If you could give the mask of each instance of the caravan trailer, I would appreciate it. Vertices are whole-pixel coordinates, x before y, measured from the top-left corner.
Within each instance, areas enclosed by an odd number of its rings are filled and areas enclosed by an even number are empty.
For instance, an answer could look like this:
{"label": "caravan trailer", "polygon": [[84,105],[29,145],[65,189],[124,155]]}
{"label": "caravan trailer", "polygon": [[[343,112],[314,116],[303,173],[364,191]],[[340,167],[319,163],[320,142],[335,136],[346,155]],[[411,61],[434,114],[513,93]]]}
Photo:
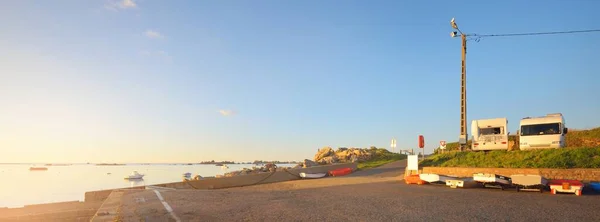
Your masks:
{"label": "caravan trailer", "polygon": [[471,143],[472,150],[477,151],[502,150],[508,150],[509,146],[508,139],[508,133],[507,128],[508,122],[506,118],[496,118],[494,119],[489,119],[473,120],[471,128],[472,138],[472,145]]}
{"label": "caravan trailer", "polygon": [[520,120],[520,130],[519,137],[521,150],[539,149],[560,148],[565,147],[565,137],[568,131],[568,130],[565,126],[565,120],[561,113],[557,113],[553,114],[548,114],[542,117],[527,117]]}

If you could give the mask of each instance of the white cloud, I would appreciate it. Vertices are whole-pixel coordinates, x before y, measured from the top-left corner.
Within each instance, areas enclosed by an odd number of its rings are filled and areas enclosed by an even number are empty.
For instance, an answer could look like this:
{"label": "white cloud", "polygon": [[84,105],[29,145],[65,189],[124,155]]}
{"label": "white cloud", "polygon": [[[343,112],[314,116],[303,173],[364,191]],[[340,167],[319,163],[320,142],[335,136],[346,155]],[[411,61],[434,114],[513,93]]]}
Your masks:
{"label": "white cloud", "polygon": [[137,3],[136,5],[135,0],[110,0],[105,4],[105,8],[112,10],[124,9],[137,8]]}
{"label": "white cloud", "polygon": [[218,112],[223,116],[231,116],[235,114],[232,110],[219,110]]}
{"label": "white cloud", "polygon": [[152,30],[146,30],[148,31],[144,32],[145,33],[143,34],[149,38],[160,39],[164,38],[164,36],[160,33],[158,31]]}

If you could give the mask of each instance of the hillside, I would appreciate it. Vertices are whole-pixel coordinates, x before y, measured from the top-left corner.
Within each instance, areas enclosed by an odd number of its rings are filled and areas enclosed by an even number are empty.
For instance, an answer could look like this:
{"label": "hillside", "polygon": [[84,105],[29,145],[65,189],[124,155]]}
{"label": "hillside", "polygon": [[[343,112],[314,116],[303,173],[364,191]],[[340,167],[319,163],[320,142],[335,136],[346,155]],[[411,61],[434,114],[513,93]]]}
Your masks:
{"label": "hillside", "polygon": [[[595,147],[600,147],[600,127],[591,129],[585,130],[570,129],[566,136],[566,146],[569,148]],[[452,143],[447,143],[446,150],[451,151],[458,150],[459,145],[457,141]],[[509,141],[514,141],[518,139],[516,135],[509,135]],[[471,145],[470,139],[467,144],[469,148]],[[514,148],[518,148],[518,146]],[[436,151],[437,154],[437,148]]]}

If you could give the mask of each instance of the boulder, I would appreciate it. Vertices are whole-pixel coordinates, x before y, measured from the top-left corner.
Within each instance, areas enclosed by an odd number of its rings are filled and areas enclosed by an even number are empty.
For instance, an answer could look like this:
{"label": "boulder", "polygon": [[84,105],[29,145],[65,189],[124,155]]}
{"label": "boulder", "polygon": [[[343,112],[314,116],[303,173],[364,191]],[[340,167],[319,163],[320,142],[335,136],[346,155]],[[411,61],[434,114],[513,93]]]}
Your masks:
{"label": "boulder", "polygon": [[323,158],[317,163],[325,165],[326,164],[330,164],[337,163],[338,161],[337,157],[335,156],[328,156]]}
{"label": "boulder", "polygon": [[300,164],[302,164],[302,168],[312,167],[315,166],[319,166],[319,164],[315,162],[308,159],[305,159],[303,163]]}
{"label": "boulder", "polygon": [[314,157],[314,161],[318,162],[325,157],[327,157],[335,154],[334,150],[330,147],[325,147],[321,149],[320,149]]}

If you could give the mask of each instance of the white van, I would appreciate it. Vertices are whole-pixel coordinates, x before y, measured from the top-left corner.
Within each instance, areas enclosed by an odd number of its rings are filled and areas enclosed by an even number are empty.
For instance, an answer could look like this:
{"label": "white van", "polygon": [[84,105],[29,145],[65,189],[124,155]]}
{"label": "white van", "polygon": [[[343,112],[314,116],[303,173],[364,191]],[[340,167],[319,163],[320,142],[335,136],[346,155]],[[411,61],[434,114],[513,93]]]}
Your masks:
{"label": "white van", "polygon": [[521,150],[539,149],[560,148],[565,147],[565,136],[569,130],[565,126],[565,120],[561,113],[557,113],[553,114],[548,114],[542,117],[527,117],[520,120],[520,130],[519,137]]}
{"label": "white van", "polygon": [[473,120],[471,126],[472,142],[471,146],[472,150],[477,151],[500,150],[508,150],[509,145],[508,140],[508,133],[507,128],[508,122],[506,118],[497,118],[493,119],[489,119]]}

